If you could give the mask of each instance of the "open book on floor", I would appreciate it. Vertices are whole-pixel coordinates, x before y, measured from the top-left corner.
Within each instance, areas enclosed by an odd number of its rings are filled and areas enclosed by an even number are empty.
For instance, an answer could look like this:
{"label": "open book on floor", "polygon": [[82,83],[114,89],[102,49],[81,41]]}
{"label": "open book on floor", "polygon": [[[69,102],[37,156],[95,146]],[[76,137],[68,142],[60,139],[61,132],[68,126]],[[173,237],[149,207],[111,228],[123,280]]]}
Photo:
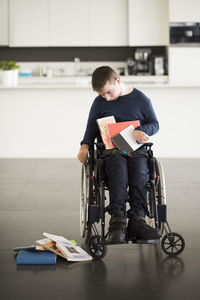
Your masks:
{"label": "open book on floor", "polygon": [[61,256],[61,257],[65,258],[62,252],[57,248],[56,243],[57,242],[50,240],[52,239],[46,238],[38,240],[35,242],[40,245],[45,248],[45,249],[50,251],[56,254],[57,255]]}
{"label": "open book on floor", "polygon": [[73,244],[65,243],[56,243],[57,248],[62,252],[65,258],[69,261],[85,261],[92,260],[92,257],[80,247],[78,246],[74,246]]}
{"label": "open book on floor", "polygon": [[59,236],[52,234],[44,232],[43,235],[45,236],[56,243],[56,248],[59,249],[63,256],[69,261],[85,261],[92,260],[92,257],[80,247],[75,245],[67,239],[62,236]]}
{"label": "open book on floor", "polygon": [[142,146],[142,144],[139,144],[134,137],[133,133],[134,129],[133,125],[130,125],[119,133],[111,138],[111,139],[113,142],[117,147],[117,148],[130,156],[132,155],[130,154]]}

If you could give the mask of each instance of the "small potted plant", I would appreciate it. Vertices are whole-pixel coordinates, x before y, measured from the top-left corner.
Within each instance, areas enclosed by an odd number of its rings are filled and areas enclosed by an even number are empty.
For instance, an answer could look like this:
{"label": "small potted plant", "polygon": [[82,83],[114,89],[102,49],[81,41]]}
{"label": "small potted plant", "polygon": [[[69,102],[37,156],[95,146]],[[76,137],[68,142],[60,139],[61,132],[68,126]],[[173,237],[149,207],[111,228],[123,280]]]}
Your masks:
{"label": "small potted plant", "polygon": [[9,61],[0,61],[0,68],[1,72],[2,84],[8,86],[16,86],[18,82],[18,70],[20,67],[21,66],[17,65],[16,61],[11,60]]}

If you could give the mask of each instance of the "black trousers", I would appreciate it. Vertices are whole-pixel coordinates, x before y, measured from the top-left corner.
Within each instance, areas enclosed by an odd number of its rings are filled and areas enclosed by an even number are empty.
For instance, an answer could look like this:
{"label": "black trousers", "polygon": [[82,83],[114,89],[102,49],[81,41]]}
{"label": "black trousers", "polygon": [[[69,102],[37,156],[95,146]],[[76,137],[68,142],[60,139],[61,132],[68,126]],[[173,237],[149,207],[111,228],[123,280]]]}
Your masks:
{"label": "black trousers", "polygon": [[147,202],[147,183],[149,180],[149,173],[148,158],[144,156],[134,157],[127,157],[119,155],[111,155],[104,158],[104,167],[106,175],[106,180],[109,190],[110,203],[107,209],[110,214],[116,209],[121,209],[126,211],[126,202],[129,202],[130,206],[130,210],[128,212],[128,216],[132,215],[136,211],[143,211],[146,215],[148,211]]}

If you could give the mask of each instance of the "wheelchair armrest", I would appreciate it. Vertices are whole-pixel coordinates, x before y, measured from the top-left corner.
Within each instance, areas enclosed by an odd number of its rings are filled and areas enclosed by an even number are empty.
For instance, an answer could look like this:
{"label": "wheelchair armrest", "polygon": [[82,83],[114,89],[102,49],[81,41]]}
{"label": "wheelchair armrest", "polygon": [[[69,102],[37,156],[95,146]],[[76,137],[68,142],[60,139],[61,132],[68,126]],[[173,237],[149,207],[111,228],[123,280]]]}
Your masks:
{"label": "wheelchair armrest", "polygon": [[95,142],[94,145],[95,145],[97,150],[98,150],[101,149],[99,150],[105,149],[105,148],[104,144],[99,142]]}
{"label": "wheelchair armrest", "polygon": [[143,144],[148,147],[152,147],[153,145],[153,143],[151,142]]}
{"label": "wheelchair armrest", "polygon": [[151,149],[151,148],[153,145],[153,143],[145,143],[144,146],[145,146]]}

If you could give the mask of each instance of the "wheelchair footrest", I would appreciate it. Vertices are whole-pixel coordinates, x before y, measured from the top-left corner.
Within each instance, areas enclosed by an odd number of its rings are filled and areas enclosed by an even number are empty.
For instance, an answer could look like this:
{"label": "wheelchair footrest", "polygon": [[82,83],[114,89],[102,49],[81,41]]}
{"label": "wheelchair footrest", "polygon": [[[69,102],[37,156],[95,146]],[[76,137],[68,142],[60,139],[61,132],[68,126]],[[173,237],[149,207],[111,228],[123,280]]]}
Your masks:
{"label": "wheelchair footrest", "polygon": [[160,243],[160,239],[145,240],[138,240],[140,239],[133,241],[133,243],[140,244],[159,244]]}

